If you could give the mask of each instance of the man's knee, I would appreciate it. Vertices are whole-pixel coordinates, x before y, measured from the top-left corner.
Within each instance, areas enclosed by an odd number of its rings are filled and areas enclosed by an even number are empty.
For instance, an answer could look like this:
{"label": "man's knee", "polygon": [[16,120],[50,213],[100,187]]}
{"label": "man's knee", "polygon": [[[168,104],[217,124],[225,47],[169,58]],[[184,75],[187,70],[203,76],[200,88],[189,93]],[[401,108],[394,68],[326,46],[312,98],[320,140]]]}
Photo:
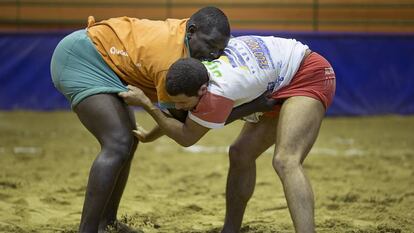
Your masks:
{"label": "man's knee", "polygon": [[230,166],[234,167],[235,168],[244,168],[250,166],[255,162],[255,158],[251,158],[254,157],[248,153],[247,152],[244,145],[236,144],[234,144],[230,146],[229,150],[229,154]]}
{"label": "man's knee", "polygon": [[105,139],[102,144],[102,150],[101,155],[112,160],[115,160],[120,163],[123,164],[132,160],[135,151],[138,143],[138,141],[132,134],[132,132],[117,132],[119,133],[114,133],[110,136]]}
{"label": "man's knee", "polygon": [[301,163],[299,157],[300,159],[300,155],[296,155],[292,153],[288,153],[276,152],[275,156],[273,158],[272,163],[273,167],[277,173],[281,177],[290,172],[301,167]]}

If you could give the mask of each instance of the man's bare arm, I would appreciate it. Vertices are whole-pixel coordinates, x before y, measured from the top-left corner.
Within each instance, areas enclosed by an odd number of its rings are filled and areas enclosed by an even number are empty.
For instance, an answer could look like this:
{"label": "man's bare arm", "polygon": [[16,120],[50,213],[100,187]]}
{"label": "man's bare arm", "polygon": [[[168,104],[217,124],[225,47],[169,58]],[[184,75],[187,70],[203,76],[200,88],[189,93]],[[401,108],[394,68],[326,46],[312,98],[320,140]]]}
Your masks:
{"label": "man's bare arm", "polygon": [[133,86],[128,86],[129,91],[119,93],[126,103],[131,105],[142,106],[153,118],[157,122],[163,133],[174,140],[179,144],[186,147],[190,146],[198,142],[200,138],[208,132],[209,128],[203,127],[187,117],[185,123],[183,123],[173,118],[166,116],[162,111],[152,104],[152,103],[149,99],[140,89]]}
{"label": "man's bare arm", "polygon": [[[161,128],[157,125],[152,129],[149,131],[146,130],[141,126],[137,123],[137,129],[133,131],[134,135],[140,140],[138,141],[145,143],[152,142],[164,135],[165,135]],[[181,122],[185,122],[187,115],[188,115],[188,111],[172,109],[168,109],[168,110],[172,117],[180,121]],[[166,113],[164,112],[164,114],[168,114]]]}
{"label": "man's bare arm", "polygon": [[283,101],[270,98],[270,92],[266,92],[254,100],[250,102],[234,108],[227,119],[225,124],[228,124],[236,120],[249,115],[256,112],[265,112],[273,110],[274,108],[277,104],[281,104]]}
{"label": "man's bare arm", "polygon": [[150,105],[143,106],[145,110],[149,113],[158,124],[159,126],[166,135],[174,140],[182,146],[187,147],[192,145],[199,141],[199,139],[207,133],[209,129],[202,126],[198,124],[189,118],[187,117],[185,124],[173,118],[166,117],[162,112],[162,111],[150,103]]}

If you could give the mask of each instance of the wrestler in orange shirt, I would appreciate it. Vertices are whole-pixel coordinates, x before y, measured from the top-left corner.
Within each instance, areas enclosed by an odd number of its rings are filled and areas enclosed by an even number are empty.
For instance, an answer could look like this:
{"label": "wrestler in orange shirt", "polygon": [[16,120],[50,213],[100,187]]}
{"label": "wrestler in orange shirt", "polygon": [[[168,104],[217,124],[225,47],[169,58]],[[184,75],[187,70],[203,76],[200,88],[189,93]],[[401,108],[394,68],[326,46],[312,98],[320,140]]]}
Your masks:
{"label": "wrestler in orange shirt", "polygon": [[131,84],[139,87],[154,101],[168,107],[168,97],[164,89],[165,76],[170,65],[178,59],[190,56],[200,60],[211,60],[219,57],[227,44],[230,36],[230,29],[228,19],[222,11],[214,7],[207,7],[199,10],[188,19],[179,20],[175,19],[168,19],[164,21],[156,21],[124,17],[110,19],[95,23],[93,18],[89,17],[87,29],[76,31],[64,38],[55,49],[51,62],[51,74],[55,86],[68,100],[83,125],[93,134],[100,144],[101,149],[93,163],[90,171],[79,230],[82,233],[91,233],[104,232],[108,225],[112,225],[118,228],[129,228],[116,221],[118,208],[128,177],[132,159],[138,143],[131,130],[136,129],[135,118],[133,112],[116,93],[127,90],[126,85]]}

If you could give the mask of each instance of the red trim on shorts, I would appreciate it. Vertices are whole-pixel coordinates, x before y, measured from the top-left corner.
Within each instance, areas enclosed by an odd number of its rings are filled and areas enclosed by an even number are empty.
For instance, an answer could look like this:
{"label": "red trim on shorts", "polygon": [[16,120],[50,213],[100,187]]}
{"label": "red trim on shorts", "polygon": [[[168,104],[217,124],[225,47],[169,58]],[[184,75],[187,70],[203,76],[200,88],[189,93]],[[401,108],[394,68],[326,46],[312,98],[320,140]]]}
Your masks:
{"label": "red trim on shorts", "polygon": [[[293,78],[290,84],[273,93],[271,98],[278,99],[286,99],[295,96],[306,96],[321,101],[327,111],[327,109],[332,103],[336,87],[335,74],[329,62],[322,56],[314,52],[313,52],[307,56]],[[280,110],[280,104],[272,111],[265,113],[265,116],[276,116]]]}

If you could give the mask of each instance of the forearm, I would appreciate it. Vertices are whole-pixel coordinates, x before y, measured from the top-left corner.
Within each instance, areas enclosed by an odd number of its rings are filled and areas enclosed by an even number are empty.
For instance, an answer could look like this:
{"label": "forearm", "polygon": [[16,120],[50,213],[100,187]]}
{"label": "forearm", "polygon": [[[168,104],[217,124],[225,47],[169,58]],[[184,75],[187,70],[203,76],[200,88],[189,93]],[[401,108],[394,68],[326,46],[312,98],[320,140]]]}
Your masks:
{"label": "forearm", "polygon": [[245,116],[247,116],[257,111],[257,108],[254,106],[248,103],[246,104],[244,104],[233,109],[226,121],[226,125],[238,119],[240,119]]}
{"label": "forearm", "polygon": [[246,103],[233,109],[231,113],[227,119],[226,124],[228,124],[236,120],[254,113],[257,112],[263,112],[272,111],[277,104],[282,104],[283,100],[278,99],[274,99],[270,96],[266,96],[271,92],[266,92],[254,100],[248,103]]}
{"label": "forearm", "polygon": [[143,107],[145,108],[145,109],[153,118],[158,124],[163,134],[164,134],[171,138],[175,141],[182,146],[186,146],[185,147],[193,145],[196,141],[194,141],[189,133],[186,133],[185,126],[183,123],[173,118],[167,117],[162,111],[151,104],[151,105]]}
{"label": "forearm", "polygon": [[164,135],[164,132],[163,131],[159,126],[158,124],[157,126],[155,126],[152,130],[148,132],[147,139],[149,141],[154,141]]}

